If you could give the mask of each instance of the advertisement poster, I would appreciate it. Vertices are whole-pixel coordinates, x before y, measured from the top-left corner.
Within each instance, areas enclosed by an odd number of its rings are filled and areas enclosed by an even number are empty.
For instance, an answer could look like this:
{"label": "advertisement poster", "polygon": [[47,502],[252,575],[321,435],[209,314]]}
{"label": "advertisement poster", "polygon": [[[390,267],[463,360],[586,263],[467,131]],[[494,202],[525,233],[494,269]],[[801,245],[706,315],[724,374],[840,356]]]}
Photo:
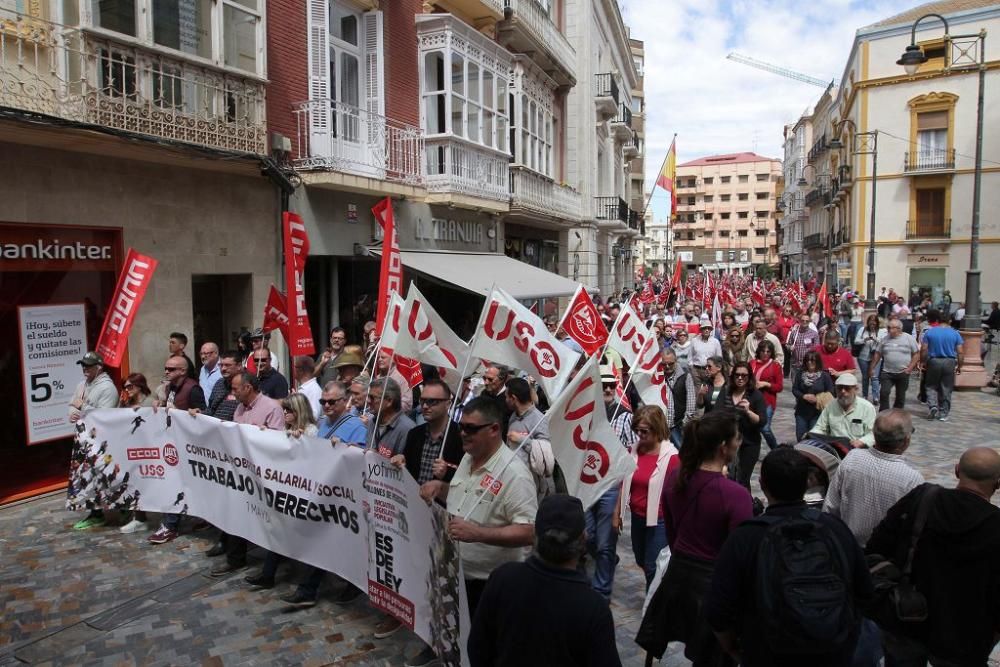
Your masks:
{"label": "advertisement poster", "polygon": [[68,409],[76,388],[82,380],[81,367],[75,363],[88,351],[84,304],[18,306],[19,332],[27,441],[30,446],[73,435],[74,431],[69,421]]}

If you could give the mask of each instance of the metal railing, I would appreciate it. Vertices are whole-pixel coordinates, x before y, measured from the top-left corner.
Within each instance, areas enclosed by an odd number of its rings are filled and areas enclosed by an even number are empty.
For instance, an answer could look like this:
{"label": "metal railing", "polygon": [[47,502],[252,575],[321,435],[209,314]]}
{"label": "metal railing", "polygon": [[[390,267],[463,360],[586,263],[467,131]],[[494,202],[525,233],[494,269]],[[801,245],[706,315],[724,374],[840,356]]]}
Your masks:
{"label": "metal railing", "polygon": [[629,128],[632,128],[632,113],[630,108],[622,101],[619,105],[618,114],[610,121],[614,124],[622,124]]}
{"label": "metal railing", "polygon": [[824,133],[813,145],[807,155],[807,162],[812,162],[821,155],[828,150],[829,146],[826,139],[826,135]]}
{"label": "metal railing", "polygon": [[509,155],[459,138],[446,136],[424,139],[426,162],[425,180],[429,192],[453,192],[506,202],[510,200]]}
{"label": "metal railing", "polygon": [[618,85],[612,73],[601,73],[595,75],[595,97],[609,97],[613,99],[616,106],[619,104],[619,92]]}
{"label": "metal railing", "polygon": [[928,222],[913,220],[907,220],[906,231],[906,239],[932,239],[941,238],[946,239],[951,237],[951,219],[945,219],[943,220]]}
{"label": "metal railing", "polygon": [[548,12],[544,10],[537,0],[504,0],[504,7],[513,12],[513,16],[519,19],[525,29],[538,44],[549,52],[563,70],[574,77],[576,57],[575,51],[568,40],[553,22]]}
{"label": "metal railing", "polygon": [[826,247],[826,234],[820,233],[814,233],[816,234],[811,234],[804,237],[802,243],[802,247],[807,250]]}
{"label": "metal railing", "polygon": [[628,224],[628,219],[629,209],[627,203],[619,197],[615,196],[607,196],[603,197],[595,197],[595,218],[599,220],[616,220],[624,224]]}
{"label": "metal railing", "polygon": [[804,202],[806,207],[811,207],[817,203],[824,205],[830,203],[830,193],[826,187],[818,187],[808,192],[805,197]]}
{"label": "metal railing", "polygon": [[636,230],[640,229],[640,216],[639,212],[629,208],[628,215],[628,225],[630,229]]}
{"label": "metal railing", "polygon": [[955,169],[955,149],[949,150],[929,150],[914,152],[906,152],[904,155],[904,172],[908,173],[928,171],[946,171]]}
{"label": "metal railing", "polygon": [[692,188],[696,188],[702,183],[701,179],[682,179],[678,178],[675,182],[678,189]]}
{"label": "metal railing", "polygon": [[563,219],[577,221],[581,219],[582,198],[578,191],[568,186],[556,183],[548,178],[521,166],[510,166],[510,176],[511,206],[522,208]]}
{"label": "metal railing", "polygon": [[299,103],[293,110],[297,123],[298,152],[294,166],[306,169],[331,169],[363,176],[418,185],[424,183],[424,133],[421,128],[330,99],[322,99]]}
{"label": "metal railing", "polygon": [[225,150],[262,154],[266,153],[266,129],[264,85],[256,80],[202,66],[149,49],[86,32],[82,29],[26,17],[0,9],[0,106],[165,139]]}

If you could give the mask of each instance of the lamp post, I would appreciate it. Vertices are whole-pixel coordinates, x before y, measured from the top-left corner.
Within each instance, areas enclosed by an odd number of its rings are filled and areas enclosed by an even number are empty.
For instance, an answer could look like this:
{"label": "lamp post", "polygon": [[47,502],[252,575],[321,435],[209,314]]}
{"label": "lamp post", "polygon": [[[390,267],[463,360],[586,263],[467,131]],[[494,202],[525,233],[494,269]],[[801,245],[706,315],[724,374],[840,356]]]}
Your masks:
{"label": "lamp post", "polygon": [[878,307],[875,298],[875,223],[877,188],[877,154],[878,130],[863,132],[858,132],[856,126],[850,118],[845,118],[835,124],[834,138],[830,143],[830,147],[836,149],[844,148],[840,138],[845,125],[849,125],[854,132],[850,136],[852,156],[872,155],[872,192],[870,213],[868,259],[867,264],[866,296],[865,307],[867,311],[873,311]]}
{"label": "lamp post", "polygon": [[944,27],[946,70],[978,72],[978,90],[975,159],[973,193],[973,208],[971,224],[969,268],[966,273],[965,318],[965,328],[962,332],[965,342],[965,370],[956,383],[969,387],[983,385],[985,381],[977,385],[980,373],[984,374],[979,353],[982,339],[981,320],[980,273],[978,261],[980,225],[985,69],[985,30],[969,34],[951,35],[948,22],[941,14],[929,13],[915,20],[911,29],[911,41],[896,64],[903,66],[908,76],[916,74],[919,66],[928,60],[922,48],[916,44],[916,31],[920,23],[929,18],[939,19]]}

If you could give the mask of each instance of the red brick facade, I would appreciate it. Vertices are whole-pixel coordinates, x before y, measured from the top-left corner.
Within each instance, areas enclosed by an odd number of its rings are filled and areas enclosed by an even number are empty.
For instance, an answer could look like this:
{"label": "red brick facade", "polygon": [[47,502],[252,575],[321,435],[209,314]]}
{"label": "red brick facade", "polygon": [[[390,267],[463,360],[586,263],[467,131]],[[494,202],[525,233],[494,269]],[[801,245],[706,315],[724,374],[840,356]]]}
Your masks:
{"label": "red brick facade", "polygon": [[415,14],[422,12],[422,0],[394,0],[382,4],[384,15],[383,29],[385,53],[384,75],[386,84],[385,105],[387,117],[416,126],[420,126],[419,107],[419,82]]}
{"label": "red brick facade", "polygon": [[[269,134],[276,132],[292,139],[292,157],[298,155],[296,119],[292,110],[294,104],[308,100],[308,54],[306,5],[305,0],[270,0],[267,4],[267,53],[268,60],[267,75],[269,82],[266,88],[266,109]],[[270,153],[270,137],[267,144]]]}

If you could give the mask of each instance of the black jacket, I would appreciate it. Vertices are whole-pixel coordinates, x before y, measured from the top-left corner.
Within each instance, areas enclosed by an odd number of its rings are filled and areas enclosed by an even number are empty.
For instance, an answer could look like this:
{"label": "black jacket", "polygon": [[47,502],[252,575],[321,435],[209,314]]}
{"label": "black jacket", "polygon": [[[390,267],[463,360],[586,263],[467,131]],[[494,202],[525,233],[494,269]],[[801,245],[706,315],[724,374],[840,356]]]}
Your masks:
{"label": "black jacket", "polygon": [[550,566],[532,555],[525,563],[505,563],[493,571],[485,587],[472,622],[468,643],[468,655],[472,667],[620,667],[613,618],[607,601],[592,589],[588,578],[577,571]]}
{"label": "black jacket", "polygon": [[[717,632],[732,631],[737,636],[743,653],[743,665],[747,667],[781,665],[795,666],[850,665],[858,634],[857,628],[849,642],[838,655],[802,656],[772,655],[764,639],[762,620],[755,603],[756,599],[754,586],[757,578],[757,553],[767,530],[767,525],[745,522],[730,534],[715,564],[711,590],[707,602],[707,621]],[[855,600],[866,601],[872,595],[872,584],[862,550],[848,527],[840,519],[821,512],[820,521],[828,527],[841,545],[848,559],[849,577]],[[767,515],[798,516],[806,507],[804,502],[771,505],[767,510]]]}
{"label": "black jacket", "polygon": [[261,374],[259,377],[261,393],[273,399],[278,400],[285,399],[288,395],[288,383],[284,376],[279,372],[272,369],[267,375]]}
{"label": "black jacket", "polygon": [[792,387],[792,392],[796,400],[794,414],[810,419],[818,416],[820,412],[817,408],[815,404],[805,401],[802,397],[807,394],[812,394],[816,395],[825,392],[834,393],[834,384],[832,378],[828,372],[824,370],[820,376],[816,383],[809,385],[805,384],[802,371],[798,373]]}
{"label": "black jacket", "polygon": [[[419,482],[420,466],[427,433],[429,427],[427,423],[422,423],[409,431],[405,440],[404,449],[405,464],[412,477]],[[458,425],[453,423],[448,430],[442,458],[447,462],[457,466],[460,462],[464,454]],[[448,483],[454,475],[454,469],[450,467],[443,480]]]}
{"label": "black jacket", "polygon": [[[929,610],[928,621],[915,625],[913,637],[925,642],[930,654],[965,665],[985,665],[994,643],[994,632],[1000,629],[1000,509],[973,493],[956,489],[942,489],[933,500],[924,530],[917,544],[913,565],[912,579],[917,589],[926,596]],[[904,564],[916,508],[930,484],[924,484],[915,488],[896,503],[874,531],[866,546],[866,553],[887,556],[901,569]]]}

